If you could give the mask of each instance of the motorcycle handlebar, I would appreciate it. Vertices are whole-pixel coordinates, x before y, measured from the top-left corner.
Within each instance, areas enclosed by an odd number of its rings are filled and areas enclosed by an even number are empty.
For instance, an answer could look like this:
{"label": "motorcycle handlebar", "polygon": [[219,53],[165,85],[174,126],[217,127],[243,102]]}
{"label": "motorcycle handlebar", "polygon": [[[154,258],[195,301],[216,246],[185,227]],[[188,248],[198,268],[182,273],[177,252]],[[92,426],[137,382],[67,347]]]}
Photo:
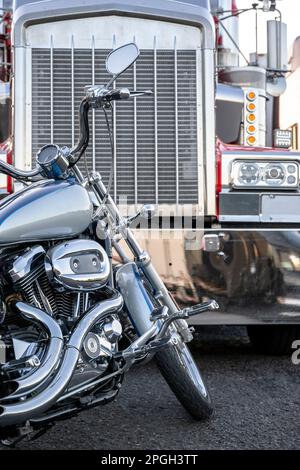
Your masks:
{"label": "motorcycle handlebar", "polygon": [[18,179],[28,180],[40,174],[41,169],[37,167],[33,170],[26,171],[15,168],[14,166],[4,162],[0,160],[0,173],[6,174],[8,176]]}
{"label": "motorcycle handlebar", "polygon": [[114,89],[110,90],[102,89],[99,90],[99,94],[96,99],[99,103],[107,102],[109,103],[113,101],[125,100],[130,98],[134,98],[139,96],[143,96],[147,95],[148,96],[152,95],[152,91],[151,90],[139,91],[131,91],[127,88],[121,88],[117,89]]}
{"label": "motorcycle handlebar", "polygon": [[110,101],[126,99],[142,96],[149,96],[153,94],[154,93],[150,90],[140,91],[130,91],[130,90],[126,88],[123,88],[119,89],[115,89],[110,91],[105,97],[108,101]]}
{"label": "motorcycle handlebar", "polygon": [[[90,106],[90,101],[88,97],[82,100],[80,107],[80,139],[77,145],[72,151],[73,156],[80,151],[79,157],[74,158],[74,162],[70,160],[70,167],[72,167],[80,158],[88,146],[89,138],[88,113]],[[138,91],[132,91],[130,92],[128,88],[118,88],[120,89],[103,90],[101,95],[97,98],[103,102],[109,102],[128,99],[132,97],[133,98],[140,96],[148,96],[152,95],[152,90]],[[41,174],[41,169],[38,165],[35,169],[29,171],[21,170],[14,167],[14,166],[0,160],[0,172],[15,179],[26,180],[30,181],[33,178]]]}
{"label": "motorcycle handlebar", "polygon": [[108,102],[121,100],[125,99],[129,99],[131,94],[128,88],[121,88],[119,89],[115,89],[111,90],[103,96],[103,99]]}
{"label": "motorcycle handlebar", "polygon": [[[94,86],[92,87],[87,87],[86,96],[82,101],[80,105],[79,115],[80,119],[80,138],[75,148],[71,152],[72,156],[70,160],[70,167],[72,167],[78,162],[88,146],[89,140],[89,128],[88,113],[91,108],[102,106],[103,104],[125,99],[133,98],[146,95],[148,96],[152,95],[152,90],[138,91],[134,91],[130,92],[128,88],[123,88],[108,90],[102,87]],[[78,157],[74,155],[79,154]]]}

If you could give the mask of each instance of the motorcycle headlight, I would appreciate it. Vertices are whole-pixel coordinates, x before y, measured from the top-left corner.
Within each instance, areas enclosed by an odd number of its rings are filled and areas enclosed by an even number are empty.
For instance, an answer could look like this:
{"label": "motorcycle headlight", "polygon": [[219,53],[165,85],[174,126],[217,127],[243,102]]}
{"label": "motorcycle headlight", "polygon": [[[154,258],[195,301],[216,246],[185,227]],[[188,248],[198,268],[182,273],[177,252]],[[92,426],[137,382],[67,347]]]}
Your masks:
{"label": "motorcycle headlight", "polygon": [[295,162],[270,162],[248,161],[234,161],[232,169],[232,186],[239,189],[248,188],[258,188],[269,189],[273,188],[288,189],[294,189],[298,187],[299,183],[299,165]]}

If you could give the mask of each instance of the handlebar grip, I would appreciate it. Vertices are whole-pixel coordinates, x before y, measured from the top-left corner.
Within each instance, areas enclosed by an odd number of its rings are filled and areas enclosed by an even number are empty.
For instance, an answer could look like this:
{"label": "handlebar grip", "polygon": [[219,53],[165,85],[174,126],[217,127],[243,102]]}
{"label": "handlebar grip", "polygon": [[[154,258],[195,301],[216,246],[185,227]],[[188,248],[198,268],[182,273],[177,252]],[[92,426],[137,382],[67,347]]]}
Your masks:
{"label": "handlebar grip", "polygon": [[110,91],[105,95],[104,99],[107,101],[115,101],[119,100],[128,99],[130,98],[130,92],[128,88],[122,88],[118,89],[114,89]]}
{"label": "handlebar grip", "polygon": [[153,95],[153,91],[151,90],[146,90],[138,91],[140,90],[130,91],[131,97],[135,98],[133,97],[146,96],[151,96]]}

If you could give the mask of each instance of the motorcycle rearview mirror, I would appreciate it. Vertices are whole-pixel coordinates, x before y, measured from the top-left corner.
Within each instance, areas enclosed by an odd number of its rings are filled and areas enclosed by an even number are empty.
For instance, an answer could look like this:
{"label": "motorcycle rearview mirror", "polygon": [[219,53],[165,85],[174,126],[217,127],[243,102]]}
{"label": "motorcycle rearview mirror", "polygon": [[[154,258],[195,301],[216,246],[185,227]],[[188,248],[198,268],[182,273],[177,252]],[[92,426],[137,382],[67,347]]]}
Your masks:
{"label": "motorcycle rearview mirror", "polygon": [[110,52],[111,53],[107,56],[106,63],[106,68],[107,72],[113,75],[113,76],[109,83],[107,87],[109,87],[118,76],[129,68],[138,58],[140,53],[139,49],[135,43],[128,43],[117,48]]}
{"label": "motorcycle rearview mirror", "polygon": [[150,204],[146,204],[141,208],[140,213],[141,217],[145,218],[146,219],[150,219],[155,216],[156,210],[156,209],[154,205]]}
{"label": "motorcycle rearview mirror", "polygon": [[126,221],[127,226],[130,226],[134,221],[140,217],[150,220],[155,214],[156,213],[156,209],[154,205],[150,204],[147,204],[143,206],[142,207],[137,213],[132,216],[127,218]]}

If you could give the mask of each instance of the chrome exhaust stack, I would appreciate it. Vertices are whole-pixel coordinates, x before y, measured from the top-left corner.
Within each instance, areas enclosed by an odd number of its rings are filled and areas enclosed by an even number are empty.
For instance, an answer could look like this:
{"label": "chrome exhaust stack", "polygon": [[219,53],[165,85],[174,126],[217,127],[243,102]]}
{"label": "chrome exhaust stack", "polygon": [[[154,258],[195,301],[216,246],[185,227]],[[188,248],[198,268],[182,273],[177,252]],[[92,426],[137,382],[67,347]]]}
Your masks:
{"label": "chrome exhaust stack", "polygon": [[123,305],[123,298],[117,291],[113,297],[96,305],[88,312],[84,316],[75,327],[68,342],[61,362],[57,368],[57,372],[45,389],[35,396],[26,400],[18,402],[14,404],[0,405],[0,425],[5,426],[19,424],[38,416],[47,410],[54,404],[67,388],[75,370],[83,344],[85,337],[94,326],[98,322],[110,313],[115,313],[121,309]]}
{"label": "chrome exhaust stack", "polygon": [[8,392],[5,396],[1,397],[2,401],[9,399],[16,399],[21,397],[36,390],[53,372],[58,364],[60,359],[63,347],[63,335],[61,329],[56,321],[47,313],[37,308],[23,302],[17,302],[15,306],[22,316],[28,320],[41,326],[48,333],[49,337],[47,350],[42,362],[37,369],[22,378],[8,382]]}

